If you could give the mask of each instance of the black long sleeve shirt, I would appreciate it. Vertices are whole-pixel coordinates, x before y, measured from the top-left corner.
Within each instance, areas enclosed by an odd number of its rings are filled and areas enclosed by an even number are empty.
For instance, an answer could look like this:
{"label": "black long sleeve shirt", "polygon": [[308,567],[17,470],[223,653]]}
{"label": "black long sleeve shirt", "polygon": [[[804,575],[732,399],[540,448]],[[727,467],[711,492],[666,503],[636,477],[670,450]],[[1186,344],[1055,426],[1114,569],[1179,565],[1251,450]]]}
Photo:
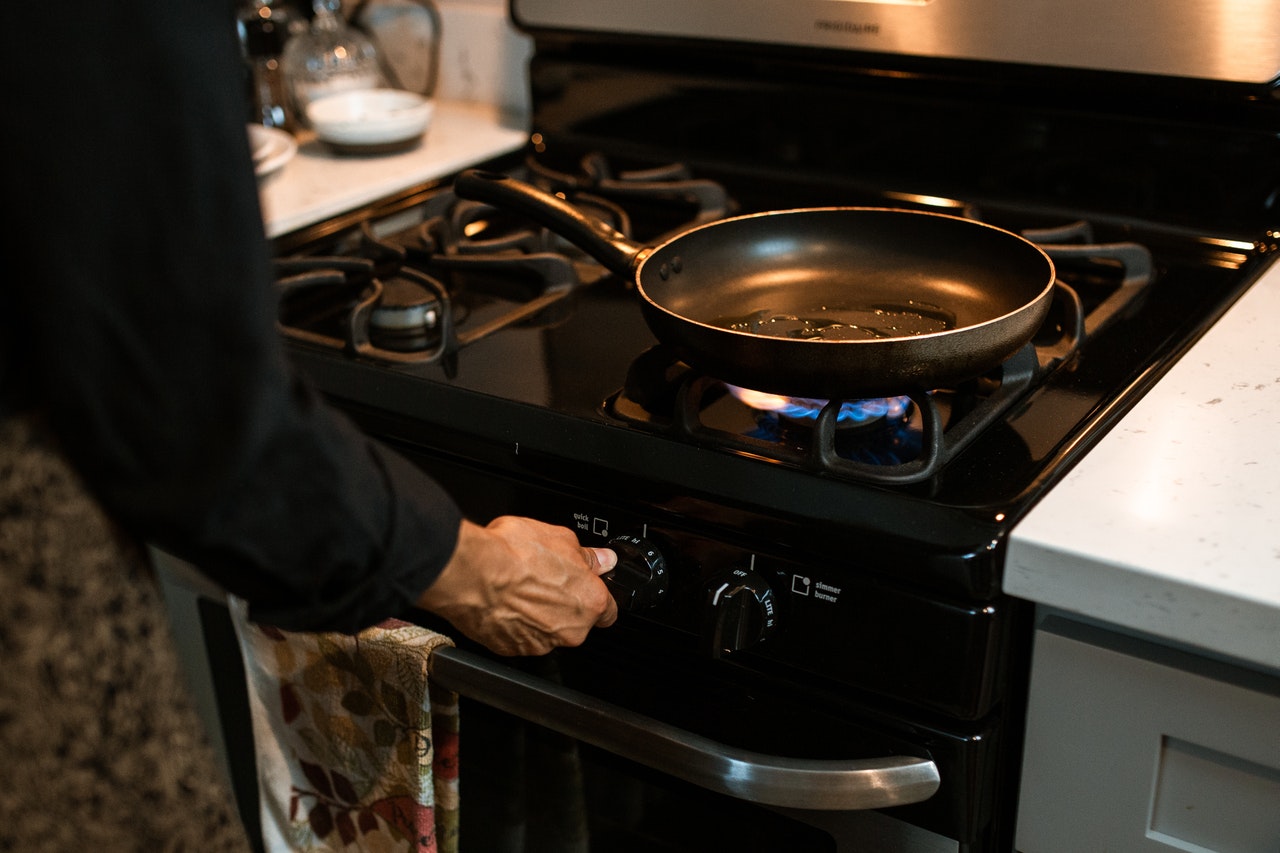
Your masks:
{"label": "black long sleeve shirt", "polygon": [[455,548],[460,511],[440,487],[407,462],[359,433],[292,372],[275,329],[275,298],[269,276],[269,257],[246,135],[243,75],[229,0],[123,0],[60,6],[56,16],[39,3],[17,3],[8,16],[11,57],[5,112],[4,194],[17,228],[4,230],[5,256],[17,268],[0,287],[0,396],[11,409],[19,400],[44,412],[67,454],[106,509],[131,533],[184,558],[251,603],[252,618],[295,629],[354,631],[404,610],[434,579]]}

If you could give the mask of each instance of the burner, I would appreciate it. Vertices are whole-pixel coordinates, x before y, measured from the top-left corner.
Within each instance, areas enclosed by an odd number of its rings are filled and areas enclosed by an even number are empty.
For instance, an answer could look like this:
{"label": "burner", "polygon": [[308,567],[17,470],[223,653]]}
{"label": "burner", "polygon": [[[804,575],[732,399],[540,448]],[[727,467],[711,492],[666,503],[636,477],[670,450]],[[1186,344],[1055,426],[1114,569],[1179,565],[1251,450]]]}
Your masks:
{"label": "burner", "polygon": [[654,244],[663,242],[694,225],[717,221],[737,212],[738,203],[728,195],[725,186],[715,181],[692,177],[688,166],[679,162],[634,169],[616,168],[601,152],[591,152],[584,156],[570,172],[559,171],[532,157],[526,163],[528,178],[544,189],[561,194],[575,203],[585,199],[595,204],[624,205],[644,222],[616,228],[643,242]]}
{"label": "burner", "polygon": [[[819,414],[828,404],[828,400],[777,395],[730,385],[726,385],[731,394],[746,405],[756,410],[773,414],[781,419],[803,423],[814,423]],[[843,402],[837,416],[837,427],[843,428],[860,426],[884,420],[899,420],[908,413],[911,403],[910,396],[885,397]]]}
{"label": "burner", "polygon": [[879,399],[842,401],[838,408],[826,401],[767,394],[733,386],[693,370],[664,345],[654,346],[632,361],[624,387],[605,402],[608,413],[637,426],[728,451],[745,453],[840,477],[881,484],[907,484],[930,478],[1014,403],[1045,370],[1035,346],[1028,344],[989,376],[952,388]]}
{"label": "burner", "polygon": [[369,318],[370,341],[379,347],[398,352],[413,352],[425,350],[437,344],[440,336],[441,304],[437,296],[414,280],[399,276],[384,281],[381,297],[371,311]]}
{"label": "burner", "polygon": [[[439,228],[429,219],[425,230],[437,236],[437,248],[447,253],[468,255],[491,254],[507,251],[525,252],[538,251],[544,242],[540,230],[524,220],[480,203],[454,199],[441,217]],[[451,192],[446,198],[452,198]]]}
{"label": "burner", "polygon": [[[841,402],[831,436],[832,449],[837,456],[850,461],[871,466],[897,466],[918,458],[921,450],[921,430],[911,422],[912,400],[908,395]],[[755,412],[755,426],[742,434],[769,444],[787,445],[803,448],[813,445],[819,415],[830,405],[828,400],[770,394],[724,383],[731,397]]]}
{"label": "burner", "polygon": [[[518,215],[483,203],[457,198],[450,189],[430,202],[425,209],[425,221],[419,226],[416,244],[407,247],[411,253],[425,253],[427,263],[453,264],[460,259],[478,259],[499,264],[508,261],[519,263],[517,259],[556,255],[572,265],[574,285],[594,284],[608,273],[600,264],[565,238]],[[618,203],[588,193],[568,190],[563,195],[586,214],[629,236],[631,232],[630,216]]]}

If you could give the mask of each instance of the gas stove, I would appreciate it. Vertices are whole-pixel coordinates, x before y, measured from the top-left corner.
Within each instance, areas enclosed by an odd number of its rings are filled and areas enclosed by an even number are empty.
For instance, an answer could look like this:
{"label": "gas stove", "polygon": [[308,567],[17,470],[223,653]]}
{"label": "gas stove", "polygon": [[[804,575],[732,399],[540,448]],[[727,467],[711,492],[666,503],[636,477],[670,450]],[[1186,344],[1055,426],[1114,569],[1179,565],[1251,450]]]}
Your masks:
{"label": "gas stove", "polygon": [[[525,453],[546,452],[577,465],[593,461],[573,449],[583,438],[561,432],[561,425],[635,448],[640,478],[664,457],[692,451],[708,464],[757,469],[753,476],[804,477],[830,488],[865,488],[906,498],[923,512],[941,508],[987,523],[999,515],[1005,527],[1081,450],[1081,434],[1102,430],[1227,306],[1266,256],[1265,232],[1253,241],[1100,214],[1084,219],[1080,210],[1059,213],[980,201],[833,185],[812,187],[673,164],[614,165],[601,151],[588,151],[562,171],[537,150],[501,165],[510,172],[566,197],[637,239],[651,242],[701,223],[744,212],[771,210],[775,192],[794,204],[828,203],[954,212],[1009,228],[1037,242],[1054,260],[1058,276],[1050,317],[1030,343],[996,370],[960,385],[869,400],[831,401],[763,394],[729,385],[686,365],[644,325],[633,284],[609,273],[552,232],[441,188],[425,201],[370,219],[343,235],[276,259],[282,297],[281,328],[329,393],[385,416],[437,420],[474,438],[511,434],[511,416],[552,424],[546,444],[524,439]],[[681,483],[688,491],[745,503],[773,501],[802,516],[814,513],[802,494],[717,493],[716,480]],[[469,422],[425,401],[454,393],[487,413]],[[992,587],[990,577],[970,590]]]}
{"label": "gas stove", "polygon": [[[456,197],[448,183],[378,208],[348,230],[290,235],[277,259],[281,333],[310,379],[359,424],[430,471],[476,519],[517,512],[573,528],[584,543],[614,546],[625,559],[613,586],[625,613],[617,626],[556,657],[557,677],[595,701],[720,742],[805,756],[867,752],[932,760],[941,778],[935,792],[884,808],[900,849],[1000,850],[1008,845],[1027,657],[1029,607],[1000,593],[1004,544],[1016,523],[1255,280],[1280,245],[1280,145],[1276,78],[1245,79],[1254,69],[1227,65],[1173,74],[1150,57],[1081,69],[1069,57],[1035,66],[986,46],[974,57],[905,50],[874,53],[845,43],[888,33],[915,5],[816,3],[817,35],[766,37],[736,18],[724,40],[709,40],[690,3],[659,25],[632,21],[635,3],[607,7],[630,24],[609,26],[566,3],[538,0],[512,6],[537,43],[530,69],[534,128],[525,152],[483,165],[538,185],[647,246],[729,215],[806,207],[902,208],[971,218],[1021,235],[1045,250],[1058,272],[1050,314],[1032,340],[1000,366],[947,388],[908,389],[871,399],[822,400],[730,385],[687,364],[645,324],[634,283],[610,273],[562,238],[516,215]],[[836,822],[790,813],[779,832],[799,849],[844,849],[885,829],[846,808]],[[811,720],[810,732],[777,742],[761,730],[779,720]],[[689,837],[701,818],[663,813]],[[739,806],[717,798],[707,814],[733,815]],[[618,829],[595,810],[601,840]]]}

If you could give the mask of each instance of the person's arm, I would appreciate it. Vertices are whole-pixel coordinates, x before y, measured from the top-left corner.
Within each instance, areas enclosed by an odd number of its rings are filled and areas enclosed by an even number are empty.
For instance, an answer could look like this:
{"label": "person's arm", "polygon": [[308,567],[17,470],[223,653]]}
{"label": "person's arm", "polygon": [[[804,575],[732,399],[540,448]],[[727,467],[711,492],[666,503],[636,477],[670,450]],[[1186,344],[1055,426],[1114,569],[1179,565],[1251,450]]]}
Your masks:
{"label": "person's arm", "polygon": [[[453,499],[412,464],[362,434],[292,371],[275,328],[276,301],[244,122],[243,78],[228,4],[203,0],[134,0],[84,5],[58,24],[59,57],[50,63],[43,40],[29,37],[49,23],[38,5],[20,4],[9,24],[19,36],[9,119],[15,128],[3,166],[6,196],[20,223],[6,234],[6,245],[33,261],[27,278],[6,284],[4,382],[23,374],[70,457],[101,502],[132,534],[186,559],[250,604],[252,618],[291,629],[355,631],[416,606],[446,566],[466,566],[466,582],[483,587],[496,566],[467,558],[469,536]],[[553,609],[562,619],[537,627],[555,644],[610,616],[594,568],[579,548],[579,576],[560,580],[565,587],[590,586],[588,613],[575,601]],[[483,642],[490,636],[485,618],[470,618],[458,627]],[[437,590],[430,603],[445,609],[451,597]],[[543,568],[535,558],[523,560],[527,572]],[[575,559],[557,553],[553,566]]]}

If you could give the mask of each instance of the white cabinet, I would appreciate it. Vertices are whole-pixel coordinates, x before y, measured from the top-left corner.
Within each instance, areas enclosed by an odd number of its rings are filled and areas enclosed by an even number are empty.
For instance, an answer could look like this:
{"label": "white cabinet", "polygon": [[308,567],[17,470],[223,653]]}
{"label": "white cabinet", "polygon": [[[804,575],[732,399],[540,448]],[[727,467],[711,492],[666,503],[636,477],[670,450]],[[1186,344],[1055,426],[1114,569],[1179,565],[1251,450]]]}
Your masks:
{"label": "white cabinet", "polygon": [[1042,619],[1035,636],[1016,844],[1021,853],[1147,853],[1175,851],[1238,853],[1280,853],[1280,674],[1244,670],[1057,617]]}

